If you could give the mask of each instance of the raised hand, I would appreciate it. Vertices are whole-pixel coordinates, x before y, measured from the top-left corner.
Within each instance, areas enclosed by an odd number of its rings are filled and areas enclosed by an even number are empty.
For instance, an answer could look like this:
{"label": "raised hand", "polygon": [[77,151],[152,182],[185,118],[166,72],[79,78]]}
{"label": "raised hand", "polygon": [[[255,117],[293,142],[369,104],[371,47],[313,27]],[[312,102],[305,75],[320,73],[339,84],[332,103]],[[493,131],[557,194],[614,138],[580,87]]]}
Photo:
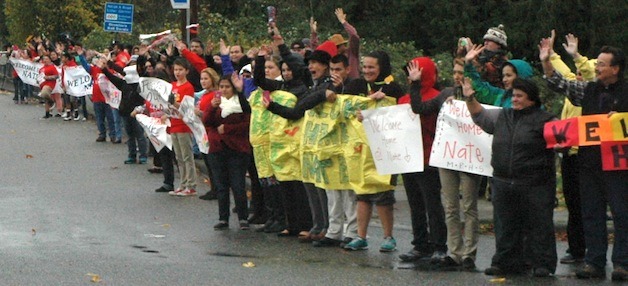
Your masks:
{"label": "raised hand", "polygon": [[310,28],[311,33],[316,33],[317,31],[317,22],[313,19],[315,18],[311,17],[309,22]]}
{"label": "raised hand", "polygon": [[220,54],[223,55],[229,55],[230,47],[226,45],[225,41],[221,37],[220,42]]}
{"label": "raised hand", "polygon": [[231,76],[231,81],[233,84],[236,90],[240,92],[243,90],[243,80],[235,71]]}
{"label": "raised hand", "polygon": [[551,56],[554,52],[554,50],[553,48],[555,41],[555,36],[556,34],[554,29],[552,29],[549,38],[547,38],[549,42],[548,42],[550,50],[549,51]]}
{"label": "raised hand", "polygon": [[467,62],[468,63],[472,61],[483,51],[485,47],[484,46],[480,44],[477,45],[470,43],[468,45],[468,50],[466,55],[465,56],[465,62]]}
{"label": "raised hand", "polygon": [[422,68],[420,68],[416,62],[412,61],[411,60],[408,64],[407,71],[408,69],[408,79],[411,81],[419,81],[421,80]]}
{"label": "raised hand", "polygon": [[344,25],[345,22],[346,24],[346,15],[343,10],[342,8],[336,8],[335,10],[335,14],[339,22]]}
{"label": "raised hand", "polygon": [[566,35],[565,37],[567,42],[566,44],[564,43],[562,44],[566,52],[572,56],[575,59],[578,54],[578,38],[574,35],[570,33],[571,34]]}
{"label": "raised hand", "polygon": [[181,41],[177,41],[176,43],[176,47],[179,51],[181,53],[185,48],[186,50],[186,46],[185,43]]}
{"label": "raised hand", "polygon": [[335,102],[337,97],[336,93],[333,91],[328,89],[324,92],[326,92],[326,100],[331,103]]}
{"label": "raised hand", "polygon": [[550,38],[542,38],[538,46],[539,50],[539,59],[542,61],[548,61],[551,53],[551,42]]}
{"label": "raised hand", "polygon": [[205,53],[209,55],[211,55],[213,51],[214,47],[214,44],[212,40],[210,39],[209,38],[206,42],[205,47]]}

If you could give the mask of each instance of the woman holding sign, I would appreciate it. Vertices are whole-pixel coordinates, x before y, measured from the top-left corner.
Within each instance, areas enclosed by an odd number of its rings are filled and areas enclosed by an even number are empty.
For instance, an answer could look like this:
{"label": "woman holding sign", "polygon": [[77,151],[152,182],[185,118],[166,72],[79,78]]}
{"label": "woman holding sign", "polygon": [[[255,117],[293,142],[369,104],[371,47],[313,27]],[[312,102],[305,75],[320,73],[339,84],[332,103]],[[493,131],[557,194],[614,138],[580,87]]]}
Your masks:
{"label": "woman holding sign", "polygon": [[[442,269],[454,269],[460,267],[467,271],[475,271],[475,258],[477,251],[477,244],[479,236],[479,223],[477,201],[481,176],[461,171],[438,168],[438,175],[440,179],[443,208],[445,212],[445,223],[447,227],[447,246],[450,251],[449,256],[441,257],[436,256],[438,265]],[[463,59],[456,59],[453,66],[454,82],[454,87],[447,88],[434,96],[427,95],[423,87],[425,82],[435,82],[434,63],[432,62],[414,60],[409,63],[407,68],[410,85],[410,92],[411,104],[413,112],[421,115],[422,131],[428,131],[423,127],[425,118],[435,117],[440,111],[445,101],[451,97],[459,100],[463,99],[461,86],[463,78],[464,63]],[[425,254],[420,245],[415,245],[415,249],[399,257],[403,260],[414,260]],[[434,216],[429,212],[430,228],[429,234],[435,237],[430,240],[434,243],[439,236],[433,233],[440,231],[435,229]],[[428,165],[431,148],[424,148],[425,154],[425,165]],[[427,209],[433,209],[440,206],[425,200]],[[432,195],[431,200],[439,200],[441,196],[437,193]],[[464,214],[464,223],[460,216],[461,206]],[[434,138],[435,131],[433,128],[430,138]],[[421,188],[426,189],[427,184],[420,184]],[[422,225],[427,229],[427,224],[423,221]],[[408,198],[415,196],[408,193]],[[424,228],[422,232],[428,232]],[[426,195],[424,190],[422,195]]]}
{"label": "woman holding sign", "polygon": [[[492,180],[495,230],[496,238],[496,252],[493,256],[491,266],[484,271],[488,275],[503,275],[507,273],[521,273],[526,269],[525,260],[530,258],[534,277],[546,277],[555,272],[557,259],[553,220],[553,211],[555,195],[555,173],[554,150],[546,148],[543,132],[545,123],[556,119],[554,115],[541,109],[541,101],[538,88],[532,81],[517,78],[512,83],[512,108],[485,110],[475,98],[475,92],[468,79],[463,85],[463,93],[474,122],[486,132],[493,135],[491,164],[494,169]],[[524,253],[521,236],[527,235],[529,253]]]}

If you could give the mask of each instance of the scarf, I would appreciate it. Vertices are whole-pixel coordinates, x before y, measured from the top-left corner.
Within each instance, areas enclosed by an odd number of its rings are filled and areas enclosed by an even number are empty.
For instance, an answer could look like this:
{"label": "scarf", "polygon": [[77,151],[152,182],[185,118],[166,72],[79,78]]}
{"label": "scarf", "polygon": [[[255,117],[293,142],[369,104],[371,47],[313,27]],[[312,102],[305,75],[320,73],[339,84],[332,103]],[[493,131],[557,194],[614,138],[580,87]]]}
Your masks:
{"label": "scarf", "polygon": [[236,113],[242,113],[243,111],[241,106],[239,100],[238,96],[235,96],[235,95],[228,99],[225,96],[221,97],[221,102],[219,106],[221,109],[221,114],[222,118],[225,118],[230,115]]}

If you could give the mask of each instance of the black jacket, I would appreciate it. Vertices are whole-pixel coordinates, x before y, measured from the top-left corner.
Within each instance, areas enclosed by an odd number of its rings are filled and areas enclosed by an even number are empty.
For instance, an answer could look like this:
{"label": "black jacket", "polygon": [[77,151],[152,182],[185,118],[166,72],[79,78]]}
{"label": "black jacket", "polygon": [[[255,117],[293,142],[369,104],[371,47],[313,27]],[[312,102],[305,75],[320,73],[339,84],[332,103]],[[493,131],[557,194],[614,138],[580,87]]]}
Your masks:
{"label": "black jacket", "polygon": [[488,118],[485,110],[477,116],[473,116],[473,120],[486,132],[493,135],[491,164],[494,170],[493,174],[494,178],[508,181],[516,184],[529,185],[537,185],[555,182],[555,154],[553,149],[546,148],[546,142],[543,136],[543,132],[545,123],[555,119],[554,115],[536,107],[531,107],[521,110],[515,110],[507,107],[501,110],[493,110],[489,112],[499,112],[496,120]]}

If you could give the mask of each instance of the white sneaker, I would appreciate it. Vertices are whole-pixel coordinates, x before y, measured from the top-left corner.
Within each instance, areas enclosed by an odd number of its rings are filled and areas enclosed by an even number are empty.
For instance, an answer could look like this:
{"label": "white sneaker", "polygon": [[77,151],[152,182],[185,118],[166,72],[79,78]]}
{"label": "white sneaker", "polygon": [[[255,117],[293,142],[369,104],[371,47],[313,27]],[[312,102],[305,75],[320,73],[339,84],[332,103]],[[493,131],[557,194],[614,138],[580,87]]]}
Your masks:
{"label": "white sneaker", "polygon": [[75,116],[73,119],[74,121],[78,121],[82,119],[82,115],[78,114],[80,115]]}

